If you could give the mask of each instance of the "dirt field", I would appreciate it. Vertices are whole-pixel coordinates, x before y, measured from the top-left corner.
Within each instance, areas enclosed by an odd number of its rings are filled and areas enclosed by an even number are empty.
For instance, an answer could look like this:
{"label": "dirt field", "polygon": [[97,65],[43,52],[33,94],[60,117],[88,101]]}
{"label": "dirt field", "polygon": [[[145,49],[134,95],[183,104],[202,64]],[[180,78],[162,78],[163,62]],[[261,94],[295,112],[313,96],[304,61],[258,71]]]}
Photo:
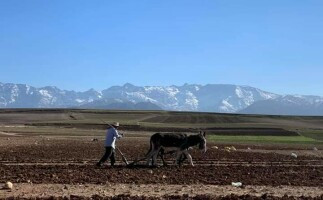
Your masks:
{"label": "dirt field", "polygon": [[[310,146],[297,147],[280,145],[235,145],[236,151],[224,151],[225,146],[213,143],[208,143],[208,150],[206,154],[202,154],[197,150],[191,150],[195,167],[187,165],[180,167],[172,165],[174,158],[170,154],[167,158],[168,167],[149,168],[142,165],[129,168],[124,165],[119,155],[116,167],[111,168],[108,164],[100,168],[94,166],[96,161],[103,155],[103,137],[97,142],[93,142],[91,137],[25,136],[3,134],[0,138],[0,182],[12,181],[15,187],[12,191],[0,190],[0,198],[33,198],[37,197],[45,199],[50,197],[61,198],[65,197],[72,198],[109,198],[113,196],[117,199],[143,199],[147,198],[156,199],[160,198],[167,199],[185,199],[189,198],[202,199],[213,199],[222,197],[229,199],[245,199],[266,197],[277,198],[313,197],[322,198],[323,192],[323,158],[321,150],[313,151]],[[129,161],[133,160],[144,155],[148,149],[148,137],[131,137],[137,135],[133,133],[119,141],[118,145]],[[231,182],[243,182],[243,188],[238,188],[231,186]],[[297,158],[290,157],[290,151],[299,154]]]}
{"label": "dirt field", "polygon": [[[13,190],[0,189],[0,195],[0,199],[323,199],[323,117],[313,117],[240,115],[188,112],[149,111],[125,111],[58,109],[1,109],[0,114],[0,188],[7,180],[13,183]],[[153,168],[145,166],[143,162],[131,167],[125,165],[117,153],[117,166],[111,168],[107,163],[102,167],[96,167],[95,163],[99,160],[104,152],[103,144],[106,122],[118,121],[123,125],[120,131],[125,131],[126,135],[117,145],[130,162],[145,155],[149,147],[149,136],[155,132],[195,132],[201,129],[208,132],[208,151],[204,154],[195,149],[190,150],[195,166],[191,166],[186,163],[180,167],[174,165],[174,156],[167,154],[166,159],[169,166]],[[242,187],[233,187],[231,182],[242,182]],[[224,148],[233,146],[237,149],[228,151]],[[291,156],[292,152],[297,154],[297,158]],[[94,137],[100,141],[94,142]]]}

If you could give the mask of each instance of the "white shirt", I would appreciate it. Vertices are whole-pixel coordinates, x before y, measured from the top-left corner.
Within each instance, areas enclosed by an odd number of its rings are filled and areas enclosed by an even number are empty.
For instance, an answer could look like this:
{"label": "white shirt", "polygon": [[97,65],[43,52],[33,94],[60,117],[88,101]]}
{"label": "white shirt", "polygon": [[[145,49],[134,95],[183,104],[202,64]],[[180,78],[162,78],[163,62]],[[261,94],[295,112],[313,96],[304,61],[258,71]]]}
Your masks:
{"label": "white shirt", "polygon": [[105,143],[105,147],[111,147],[115,149],[115,142],[117,138],[121,138],[122,137],[115,128],[112,127],[108,129],[107,130]]}

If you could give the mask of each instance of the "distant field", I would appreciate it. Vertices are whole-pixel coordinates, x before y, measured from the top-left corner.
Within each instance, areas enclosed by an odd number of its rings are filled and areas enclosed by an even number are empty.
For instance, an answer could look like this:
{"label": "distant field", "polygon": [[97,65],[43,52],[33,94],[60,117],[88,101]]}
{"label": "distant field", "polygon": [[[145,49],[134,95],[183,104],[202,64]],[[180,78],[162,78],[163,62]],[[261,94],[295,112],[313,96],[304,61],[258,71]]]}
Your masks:
{"label": "distant field", "polygon": [[300,133],[302,136],[310,138],[321,141],[323,141],[323,130],[301,130]]}
{"label": "distant field", "polygon": [[[219,142],[230,142],[255,143],[259,142],[264,143],[321,143],[323,140],[323,117],[281,116],[251,115],[229,114],[197,112],[145,111],[90,110],[67,109],[0,109],[0,131],[7,133],[13,133],[33,135],[70,135],[93,136],[102,134],[102,130],[106,128],[105,124],[118,121],[122,124],[121,129],[128,131],[173,132],[196,132],[199,130],[207,130],[210,139]],[[27,127],[21,127],[22,125]]]}
{"label": "distant field", "polygon": [[176,113],[172,114],[151,117],[141,121],[143,122],[154,123],[179,124],[188,124],[186,123],[193,124],[203,124],[222,123],[239,123],[250,122],[252,121],[244,118],[245,117],[230,115],[217,115],[211,114],[195,113],[184,115],[186,114],[180,113]]}
{"label": "distant field", "polygon": [[181,112],[159,111],[128,111],[106,110],[89,110],[67,109],[0,109],[0,124],[18,124],[41,123],[100,123],[118,121],[124,124],[133,125],[153,126],[156,127],[160,126],[163,127],[167,126],[172,127],[190,127],[194,128],[215,127],[250,127],[283,128],[300,128],[323,129],[323,117],[277,116],[255,115],[227,114],[195,112]]}

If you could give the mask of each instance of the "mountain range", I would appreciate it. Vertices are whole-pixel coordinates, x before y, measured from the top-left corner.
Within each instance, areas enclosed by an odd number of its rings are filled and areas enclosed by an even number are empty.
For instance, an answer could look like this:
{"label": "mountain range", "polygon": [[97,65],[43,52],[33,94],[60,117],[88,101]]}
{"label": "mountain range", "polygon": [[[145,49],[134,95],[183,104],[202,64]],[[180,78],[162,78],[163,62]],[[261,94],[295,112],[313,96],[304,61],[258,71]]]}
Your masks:
{"label": "mountain range", "polygon": [[318,96],[296,95],[280,95],[265,91],[254,87],[225,84],[209,84],[205,85],[193,84],[185,84],[181,86],[137,86],[127,83],[122,86],[113,86],[101,91],[97,91],[93,89],[84,92],[80,92],[64,90],[51,86],[37,88],[24,84],[0,83],[0,108],[93,108],[97,109],[158,110],[197,111],[209,112],[232,113],[261,114],[286,115],[323,115],[323,97]]}

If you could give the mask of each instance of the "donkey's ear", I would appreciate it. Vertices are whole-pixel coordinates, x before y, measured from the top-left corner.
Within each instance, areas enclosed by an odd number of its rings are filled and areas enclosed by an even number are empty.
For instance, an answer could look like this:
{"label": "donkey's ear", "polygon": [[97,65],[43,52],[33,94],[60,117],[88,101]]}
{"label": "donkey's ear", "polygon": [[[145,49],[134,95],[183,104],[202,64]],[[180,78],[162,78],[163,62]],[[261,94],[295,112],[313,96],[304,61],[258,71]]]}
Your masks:
{"label": "donkey's ear", "polygon": [[203,132],[203,136],[205,137],[206,136],[206,132],[204,130]]}
{"label": "donkey's ear", "polygon": [[199,133],[199,135],[203,135],[203,131],[200,130]]}

